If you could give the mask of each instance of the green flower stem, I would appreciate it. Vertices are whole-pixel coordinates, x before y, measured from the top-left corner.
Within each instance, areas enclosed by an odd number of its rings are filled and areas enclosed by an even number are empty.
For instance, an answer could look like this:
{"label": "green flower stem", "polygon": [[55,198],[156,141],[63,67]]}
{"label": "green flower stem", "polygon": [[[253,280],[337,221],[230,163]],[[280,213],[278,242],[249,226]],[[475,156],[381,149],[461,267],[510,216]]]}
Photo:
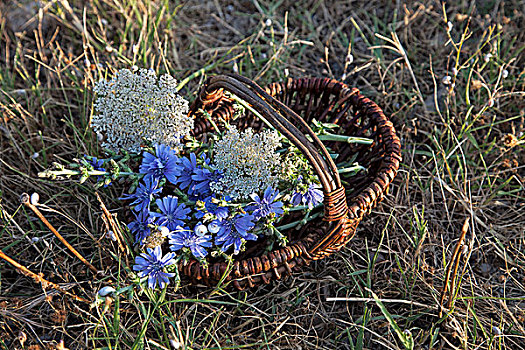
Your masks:
{"label": "green flower stem", "polygon": [[281,246],[285,246],[288,241],[286,236],[281,233],[275,226],[271,225],[270,228],[274,234],[277,238]]}
{"label": "green flower stem", "polygon": [[237,96],[233,94],[230,96],[237,102],[250,111],[266,124],[269,128],[274,129],[275,129],[263,116],[250,105],[245,101],[241,99]]}
{"label": "green flower stem", "polygon": [[276,227],[277,230],[282,231],[288,229],[297,227],[299,225],[303,225],[310,221],[311,221],[324,214],[321,212],[319,212],[314,214],[304,218],[304,219],[292,222],[291,223]]}
{"label": "green flower stem", "polygon": [[216,123],[215,122],[212,117],[207,111],[203,110],[205,116],[208,121],[210,122],[212,126],[215,130],[221,137],[222,139],[223,134],[220,130]]}
{"label": "green flower stem", "polygon": [[[135,286],[136,285],[132,284],[119,289],[116,292],[115,290],[115,295],[119,295],[129,291],[133,289]],[[146,282],[148,278],[147,275],[139,280],[139,284],[142,283]]]}
{"label": "green flower stem", "polygon": [[[63,169],[59,170],[47,170],[38,173],[38,177],[43,177],[64,176],[69,177],[71,176],[84,175],[86,174],[90,176],[113,175],[113,173],[111,172],[95,170],[90,170],[84,171],[80,170]],[[119,175],[124,176],[134,176],[132,175],[138,176],[142,174],[131,172],[119,172]]]}
{"label": "green flower stem", "polygon": [[355,165],[353,166],[340,169],[338,169],[338,173],[340,174],[347,173],[358,172],[367,169],[360,165]]}
{"label": "green flower stem", "polygon": [[175,194],[175,196],[185,204],[189,206],[193,206],[197,203],[195,201],[191,201],[186,193],[185,193],[177,187],[176,186],[173,190]]}
{"label": "green flower stem", "polygon": [[189,81],[204,74],[208,71],[214,68],[218,65],[219,62],[214,62],[196,71],[184,79],[177,85],[176,90],[177,92],[181,90]]}
{"label": "green flower stem", "polygon": [[360,137],[349,136],[332,134],[328,133],[324,133],[326,134],[319,135],[318,138],[323,141],[334,141],[359,144],[370,145],[374,142],[372,139]]}
{"label": "green flower stem", "polygon": [[[294,207],[288,209],[291,213],[292,211],[307,210],[308,208],[308,206],[294,206]],[[317,205],[311,210],[314,210],[322,206],[323,204],[321,203]]]}

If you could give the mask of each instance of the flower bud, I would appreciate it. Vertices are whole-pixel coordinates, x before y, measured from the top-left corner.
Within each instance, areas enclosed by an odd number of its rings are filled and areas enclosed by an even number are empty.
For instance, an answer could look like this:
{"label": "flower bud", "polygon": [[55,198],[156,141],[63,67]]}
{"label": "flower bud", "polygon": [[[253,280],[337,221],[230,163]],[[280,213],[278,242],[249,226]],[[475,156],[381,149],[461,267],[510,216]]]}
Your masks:
{"label": "flower bud", "polygon": [[35,192],[31,195],[30,200],[31,204],[36,205],[38,204],[39,200],[39,194]]}
{"label": "flower bud", "polygon": [[208,230],[206,226],[202,224],[198,224],[195,228],[195,234],[198,236],[204,236],[208,231]]}
{"label": "flower bud", "polygon": [[218,225],[217,220],[215,220],[208,225],[208,229],[210,233],[214,234],[218,232],[220,230],[220,226]]}
{"label": "flower bud", "polygon": [[117,291],[112,287],[110,286],[105,286],[99,290],[97,294],[102,297],[105,297],[112,294]]}

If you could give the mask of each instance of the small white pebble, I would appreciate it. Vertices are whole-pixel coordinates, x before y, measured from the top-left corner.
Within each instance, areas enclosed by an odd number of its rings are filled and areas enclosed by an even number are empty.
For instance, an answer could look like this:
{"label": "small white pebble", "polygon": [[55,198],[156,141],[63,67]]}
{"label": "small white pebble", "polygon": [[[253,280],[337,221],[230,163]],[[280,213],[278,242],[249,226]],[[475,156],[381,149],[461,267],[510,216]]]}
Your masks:
{"label": "small white pebble", "polygon": [[266,59],[267,58],[267,54],[266,53],[262,53],[261,56],[261,58]]}
{"label": "small white pebble", "polygon": [[31,204],[36,205],[38,204],[39,200],[39,194],[35,192],[35,193],[32,194],[30,198]]}
{"label": "small white pebble", "polygon": [[452,81],[452,80],[451,76],[447,75],[443,77],[442,82],[445,85],[450,85]]}
{"label": "small white pebble", "polygon": [[32,159],[36,159],[40,156],[38,152],[35,152],[31,157]]}
{"label": "small white pebble", "polygon": [[450,32],[452,30],[453,26],[453,24],[449,21],[447,24],[447,31]]}
{"label": "small white pebble", "polygon": [[31,239],[32,243],[36,243],[40,241],[41,238],[39,237],[32,237]]}
{"label": "small white pebble", "polygon": [[498,335],[502,335],[502,331],[496,326],[493,326],[492,328],[493,334]]}
{"label": "small white pebble", "polygon": [[502,77],[503,79],[507,78],[509,74],[508,69],[507,71],[506,69],[502,71]]}
{"label": "small white pebble", "polygon": [[106,52],[111,53],[113,52],[113,48],[109,45],[108,44],[105,48]]}
{"label": "small white pebble", "polygon": [[102,25],[107,26],[108,25],[108,21],[107,20],[103,18],[102,20],[101,18],[101,23]]}
{"label": "small white pebble", "polygon": [[110,295],[116,291],[113,287],[109,286],[105,286],[98,291],[98,295],[102,297],[106,297],[106,296]]}
{"label": "small white pebble", "polygon": [[265,24],[266,26],[270,26],[272,25],[272,21],[269,17],[268,19],[266,19]]}
{"label": "small white pebble", "polygon": [[491,61],[489,60],[494,56],[490,53],[487,53],[484,57],[484,61],[487,62]]}

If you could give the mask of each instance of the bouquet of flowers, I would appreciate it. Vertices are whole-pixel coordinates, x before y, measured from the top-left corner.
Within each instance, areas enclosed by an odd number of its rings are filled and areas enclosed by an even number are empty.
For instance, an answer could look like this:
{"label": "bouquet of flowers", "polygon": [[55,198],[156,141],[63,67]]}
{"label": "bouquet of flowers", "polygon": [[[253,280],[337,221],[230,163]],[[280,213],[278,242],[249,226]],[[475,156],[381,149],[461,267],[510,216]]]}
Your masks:
{"label": "bouquet of flowers", "polygon": [[[85,157],[68,166],[57,164],[40,175],[56,178],[79,176],[81,182],[94,177],[97,187],[106,186],[117,180],[124,181],[128,190],[120,198],[129,210],[126,215],[128,232],[138,253],[132,270],[151,288],[164,288],[173,279],[180,281],[178,268],[194,260],[205,267],[212,261],[231,261],[256,249],[263,252],[288,244],[290,232],[323,215],[322,209],[324,196],[318,176],[313,170],[308,160],[299,149],[269,123],[266,128],[255,130],[249,127],[241,129],[235,123],[249,111],[256,114],[252,106],[233,94],[227,96],[234,104],[235,113],[230,120],[215,120],[207,115],[214,131],[196,135],[194,120],[188,113],[189,103],[178,93],[180,88],[174,78],[167,74],[158,77],[153,70],[139,69],[121,69],[111,80],[98,82],[94,90],[97,95],[91,125],[108,154],[107,158]],[[311,128],[319,140],[371,145],[374,141],[368,138],[337,135],[339,125],[321,122],[313,119]],[[355,158],[338,164],[338,171],[344,179],[368,169],[356,163]],[[330,157],[337,160],[338,154],[328,149]]]}

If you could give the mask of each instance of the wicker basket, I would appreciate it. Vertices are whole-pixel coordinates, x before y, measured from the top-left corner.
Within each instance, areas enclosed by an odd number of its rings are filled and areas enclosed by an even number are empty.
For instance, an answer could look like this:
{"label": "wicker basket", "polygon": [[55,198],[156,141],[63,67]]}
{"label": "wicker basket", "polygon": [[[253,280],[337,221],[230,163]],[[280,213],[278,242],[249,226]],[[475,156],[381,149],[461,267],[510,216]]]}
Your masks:
{"label": "wicker basket", "polygon": [[[397,172],[401,158],[400,143],[392,124],[376,104],[362,95],[354,88],[350,89],[344,84],[331,79],[306,78],[295,80],[290,79],[285,83],[275,83],[263,89],[250,80],[238,75],[214,76],[207,80],[189,111],[196,117],[194,133],[198,138],[213,130],[208,116],[216,120],[230,120],[234,114],[232,100],[224,92],[229,91],[247,102],[270,123],[300,149],[307,158],[320,179],[324,192],[324,219],[307,223],[288,246],[259,255],[244,258],[229,265],[225,262],[210,263],[206,268],[196,261],[180,267],[182,274],[190,277],[194,283],[201,283],[213,286],[220,282],[230,282],[237,290],[258,285],[291,274],[299,267],[337,252],[354,236],[357,226],[364,216],[381,200]],[[374,140],[373,145],[363,145],[338,142],[327,142],[328,146],[339,154],[336,163],[354,156],[359,164],[367,168],[367,172],[351,177],[345,188],[342,184],[337,169],[327,150],[307,124],[314,118],[322,122],[340,124],[339,134],[370,138]],[[248,127],[261,128],[262,122],[250,112],[243,118],[234,122],[240,129]]]}

